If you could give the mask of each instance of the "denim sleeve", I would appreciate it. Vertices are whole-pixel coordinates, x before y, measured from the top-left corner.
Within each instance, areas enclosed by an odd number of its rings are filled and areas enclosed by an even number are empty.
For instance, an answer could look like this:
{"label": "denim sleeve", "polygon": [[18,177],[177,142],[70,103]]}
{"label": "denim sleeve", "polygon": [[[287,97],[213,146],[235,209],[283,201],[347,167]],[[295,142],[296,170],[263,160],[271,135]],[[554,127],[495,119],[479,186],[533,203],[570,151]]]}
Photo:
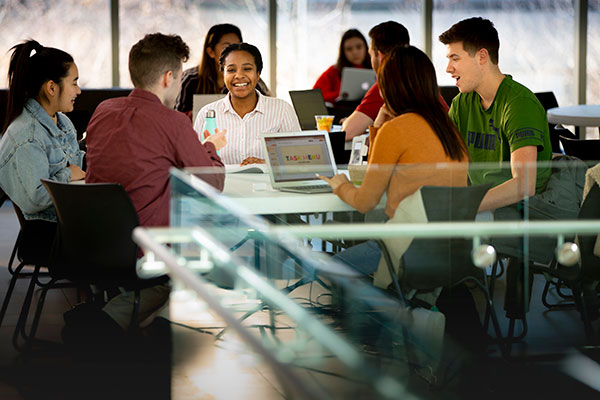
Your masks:
{"label": "denim sleeve", "polygon": [[[52,205],[51,198],[39,179],[50,179],[62,182],[68,182],[71,178],[71,172],[68,168],[65,159],[64,165],[51,166],[49,162],[47,154],[39,143],[33,141],[22,145],[17,148],[9,164],[9,172],[7,178],[7,184],[10,188],[11,198],[26,213],[30,214],[37,213],[46,209]],[[49,172],[52,168],[58,171],[53,176],[49,176]]]}

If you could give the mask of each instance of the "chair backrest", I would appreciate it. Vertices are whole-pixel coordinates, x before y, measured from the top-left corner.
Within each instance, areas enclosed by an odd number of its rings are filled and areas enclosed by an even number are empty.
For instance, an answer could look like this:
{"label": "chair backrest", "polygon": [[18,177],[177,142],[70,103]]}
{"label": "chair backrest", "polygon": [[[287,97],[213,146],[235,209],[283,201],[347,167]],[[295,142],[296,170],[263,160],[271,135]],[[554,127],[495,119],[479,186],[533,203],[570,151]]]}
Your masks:
{"label": "chair backrest", "polygon": [[421,194],[425,210],[429,221],[463,221],[474,220],[478,211],[479,206],[483,198],[491,186],[485,183],[484,185],[469,186],[463,187],[427,186],[421,187]]}
{"label": "chair backrest", "polygon": [[[430,290],[440,286],[451,286],[475,270],[471,260],[472,241],[467,239],[449,238],[441,239],[415,239],[403,255],[403,270],[402,281],[409,287],[420,290]],[[429,222],[470,221],[474,221],[483,198],[489,189],[491,185],[486,184],[466,187],[445,187],[427,186],[420,189],[426,214]]]}
{"label": "chair backrest", "polygon": [[600,140],[596,139],[574,139],[560,135],[559,138],[567,155],[574,156],[585,161],[598,161],[600,158]]}
{"label": "chair backrest", "polygon": [[56,276],[72,279],[117,280],[136,280],[135,266],[138,250],[132,239],[132,231],[139,223],[138,215],[127,193],[121,185],[115,183],[81,184],[61,183],[43,179],[42,182],[48,191],[56,209],[58,220],[58,229],[53,251],[50,273]]}
{"label": "chair backrest", "polygon": [[444,100],[447,104],[449,106],[451,106],[453,100],[459,92],[459,90],[457,86],[453,85],[449,86],[441,86],[439,87],[440,93]]}
{"label": "chair backrest", "polygon": [[8,196],[6,194],[2,189],[0,186],[0,208],[7,199],[8,201]]}
{"label": "chair backrest", "polygon": [[[559,144],[560,143],[559,138],[560,135],[573,138],[577,138],[572,132],[565,128],[559,127],[555,124],[549,123],[549,130],[552,149],[552,152],[557,153],[562,153]],[[535,93],[536,96],[545,110],[548,111],[548,109],[558,107],[558,103],[556,98],[553,92],[549,91],[550,92],[539,92]]]}
{"label": "chair backrest", "polygon": [[[598,235],[580,235],[578,239],[581,255],[582,266],[581,272],[583,279],[596,280],[600,280],[600,257],[593,255],[594,248]],[[600,186],[595,183],[587,195],[583,202],[579,212],[578,219],[583,220],[600,220]]]}

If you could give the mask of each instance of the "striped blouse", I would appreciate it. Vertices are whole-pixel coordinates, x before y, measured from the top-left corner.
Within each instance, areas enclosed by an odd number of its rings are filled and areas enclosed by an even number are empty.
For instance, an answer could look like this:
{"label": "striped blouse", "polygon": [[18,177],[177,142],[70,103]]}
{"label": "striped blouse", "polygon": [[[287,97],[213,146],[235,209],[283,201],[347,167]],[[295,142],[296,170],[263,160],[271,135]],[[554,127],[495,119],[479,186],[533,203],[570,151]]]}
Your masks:
{"label": "striped blouse", "polygon": [[296,114],[292,106],[283,100],[264,96],[257,91],[258,101],[255,109],[242,118],[234,111],[229,95],[222,99],[204,106],[198,113],[194,124],[194,128],[201,139],[206,114],[209,109],[215,109],[217,129],[226,129],[227,145],[219,151],[224,164],[234,164],[238,165],[245,159],[249,157],[265,158],[260,138],[260,133],[271,132],[292,132],[301,130]]}

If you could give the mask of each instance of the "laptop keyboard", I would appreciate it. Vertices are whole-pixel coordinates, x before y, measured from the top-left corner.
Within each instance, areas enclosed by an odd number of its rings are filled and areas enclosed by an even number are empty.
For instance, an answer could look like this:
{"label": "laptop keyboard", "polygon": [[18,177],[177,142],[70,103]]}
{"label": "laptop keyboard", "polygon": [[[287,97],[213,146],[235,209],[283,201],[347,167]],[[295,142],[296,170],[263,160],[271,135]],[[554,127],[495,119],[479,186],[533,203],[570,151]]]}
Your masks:
{"label": "laptop keyboard", "polygon": [[289,187],[281,188],[282,191],[289,191],[305,193],[323,193],[332,192],[332,188],[328,185],[306,185],[308,186],[303,186]]}

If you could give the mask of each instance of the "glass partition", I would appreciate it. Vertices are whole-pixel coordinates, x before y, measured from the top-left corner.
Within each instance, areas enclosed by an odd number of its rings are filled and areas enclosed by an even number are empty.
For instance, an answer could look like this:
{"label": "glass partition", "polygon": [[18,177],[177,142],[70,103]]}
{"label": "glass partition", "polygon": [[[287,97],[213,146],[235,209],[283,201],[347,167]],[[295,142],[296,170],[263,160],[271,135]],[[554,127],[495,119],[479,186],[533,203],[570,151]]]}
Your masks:
{"label": "glass partition", "polygon": [[[386,195],[368,212],[359,213],[332,193],[316,194],[287,193],[272,188],[271,174],[227,174],[222,194],[203,181],[203,175],[223,172],[209,169],[172,170],[171,228],[139,230],[134,235],[146,253],[145,271],[152,272],[165,267],[173,278],[172,317],[176,303],[193,302],[184,313],[199,307],[216,313],[221,323],[197,321],[197,328],[212,329],[218,339],[225,340],[234,333],[262,357],[296,396],[309,398],[350,396],[382,398],[420,397],[414,379],[440,385],[446,374],[457,374],[476,352],[476,334],[457,341],[444,335],[445,315],[436,308],[445,289],[468,283],[470,289],[478,289],[491,306],[490,289],[500,260],[505,266],[508,255],[517,260],[526,300],[520,307],[528,308],[528,279],[537,266],[548,264],[555,268],[582,268],[574,236],[595,238],[600,230],[600,220],[577,220],[587,165],[572,160],[518,167],[494,164],[445,164],[425,165],[352,167],[348,177],[356,184],[365,184],[381,175],[409,186],[412,178],[433,182],[431,177],[439,176],[460,189],[428,188],[407,195],[390,215],[394,194]],[[501,212],[478,212],[481,197],[491,194],[486,185],[467,185],[467,167],[471,181],[517,171],[530,178],[527,170],[535,167],[538,174],[550,176],[538,193]],[[489,336],[502,337],[493,308],[487,308],[483,319]],[[507,356],[507,348],[501,340],[483,344],[492,357]],[[379,259],[374,263],[365,257],[374,248],[379,249]],[[561,196],[552,198],[550,191],[559,191],[556,182],[573,184],[560,190]]]}

